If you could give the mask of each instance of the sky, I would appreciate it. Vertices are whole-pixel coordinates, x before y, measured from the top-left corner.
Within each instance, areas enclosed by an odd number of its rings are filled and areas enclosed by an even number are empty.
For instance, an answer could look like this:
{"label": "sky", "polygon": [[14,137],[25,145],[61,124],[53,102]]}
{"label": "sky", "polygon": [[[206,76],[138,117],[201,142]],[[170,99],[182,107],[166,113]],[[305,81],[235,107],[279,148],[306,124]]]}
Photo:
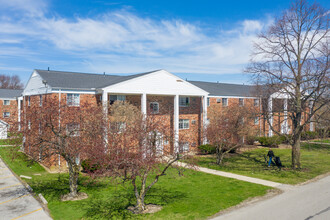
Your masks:
{"label": "sky", "polygon": [[[243,71],[249,61],[254,42],[257,38],[257,34],[266,29],[274,22],[275,17],[290,6],[290,1],[284,0],[275,0],[271,1],[261,0],[238,1],[206,0],[168,0],[164,1],[146,0],[119,0],[115,1],[97,0],[92,1],[78,0],[0,0],[0,74],[19,75],[24,83],[28,81],[33,69],[47,69],[48,67],[52,70],[107,74],[130,74],[141,73],[159,69],[164,69],[185,79],[215,82],[251,84],[250,76]],[[330,1],[320,0],[319,4],[329,9]]]}

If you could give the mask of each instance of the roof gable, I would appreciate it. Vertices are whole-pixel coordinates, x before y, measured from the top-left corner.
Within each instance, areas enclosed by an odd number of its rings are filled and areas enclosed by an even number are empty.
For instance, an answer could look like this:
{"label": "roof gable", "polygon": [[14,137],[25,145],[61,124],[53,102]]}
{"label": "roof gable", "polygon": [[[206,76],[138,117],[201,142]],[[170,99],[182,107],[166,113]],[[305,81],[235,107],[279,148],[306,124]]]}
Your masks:
{"label": "roof gable", "polygon": [[141,75],[132,79],[106,87],[103,90],[110,93],[114,93],[143,94],[141,93],[164,95],[174,95],[178,94],[181,95],[198,96],[207,95],[208,92],[164,70],[159,70],[147,74]]}

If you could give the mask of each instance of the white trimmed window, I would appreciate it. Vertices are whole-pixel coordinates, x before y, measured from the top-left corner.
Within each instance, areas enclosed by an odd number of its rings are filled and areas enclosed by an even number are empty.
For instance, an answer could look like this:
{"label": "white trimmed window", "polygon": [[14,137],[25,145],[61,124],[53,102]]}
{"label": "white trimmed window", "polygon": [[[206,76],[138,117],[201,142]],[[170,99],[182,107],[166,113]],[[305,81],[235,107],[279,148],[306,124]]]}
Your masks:
{"label": "white trimmed window", "polygon": [[31,104],[30,100],[30,96],[28,96],[28,106],[32,105]]}
{"label": "white trimmed window", "polygon": [[77,123],[71,123],[66,125],[66,129],[67,135],[72,136],[80,136],[80,125]]}
{"label": "white trimmed window", "polygon": [[207,106],[210,106],[210,98],[207,98]]}
{"label": "white trimmed window", "polygon": [[226,98],[222,98],[222,106],[228,106],[228,99]]}
{"label": "white trimmed window", "polygon": [[125,101],[126,100],[126,96],[124,95],[110,95],[110,99],[109,102],[111,106],[115,101]]}
{"label": "white trimmed window", "polygon": [[254,99],[254,106],[259,106],[259,99]]}
{"label": "white trimmed window", "polygon": [[10,100],[3,100],[3,105],[10,105]]}
{"label": "white trimmed window", "polygon": [[80,95],[78,94],[67,94],[67,105],[70,106],[80,106]]}
{"label": "white trimmed window", "polygon": [[179,152],[182,153],[190,151],[189,150],[189,146],[190,146],[189,142],[182,142],[181,144],[180,142]]}
{"label": "white trimmed window", "polygon": [[149,105],[150,109],[150,113],[153,114],[158,114],[159,112],[159,103],[157,102],[151,102]]}
{"label": "white trimmed window", "polygon": [[39,106],[42,106],[43,99],[42,95],[39,95]]}
{"label": "white trimmed window", "polygon": [[259,117],[254,117],[254,124],[257,125],[259,124]]}
{"label": "white trimmed window", "polygon": [[189,129],[189,119],[179,119],[179,129]]}
{"label": "white trimmed window", "polygon": [[3,114],[3,118],[9,118],[10,116],[10,112],[4,112]]}
{"label": "white trimmed window", "polygon": [[190,101],[189,97],[186,97],[182,96],[184,97],[179,97],[179,106],[181,107],[185,107],[189,106],[190,102]]}
{"label": "white trimmed window", "polygon": [[239,98],[239,106],[244,106],[244,99],[243,98]]}
{"label": "white trimmed window", "polygon": [[221,103],[221,99],[219,98],[216,99],[217,103]]}

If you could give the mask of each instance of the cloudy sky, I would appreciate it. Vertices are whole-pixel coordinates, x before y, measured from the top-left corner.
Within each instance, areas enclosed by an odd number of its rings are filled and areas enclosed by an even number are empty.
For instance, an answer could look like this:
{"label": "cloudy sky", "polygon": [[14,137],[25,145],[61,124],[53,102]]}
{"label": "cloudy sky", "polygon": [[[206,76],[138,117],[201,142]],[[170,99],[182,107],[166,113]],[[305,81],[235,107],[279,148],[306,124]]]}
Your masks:
{"label": "cloudy sky", "polygon": [[[249,76],[241,72],[248,62],[251,49],[257,33],[266,28],[273,22],[275,16],[291,4],[286,0],[231,1],[213,0],[168,0],[164,1],[146,0],[119,0],[115,1],[97,0],[91,1],[79,0],[0,0],[0,74],[18,74],[25,83],[34,69],[45,69],[49,68],[54,70],[114,74],[129,74],[145,72],[158,69],[165,69],[185,79],[191,80],[216,81],[234,83],[249,83]],[[320,0],[323,6],[329,8],[330,2],[325,0]]]}

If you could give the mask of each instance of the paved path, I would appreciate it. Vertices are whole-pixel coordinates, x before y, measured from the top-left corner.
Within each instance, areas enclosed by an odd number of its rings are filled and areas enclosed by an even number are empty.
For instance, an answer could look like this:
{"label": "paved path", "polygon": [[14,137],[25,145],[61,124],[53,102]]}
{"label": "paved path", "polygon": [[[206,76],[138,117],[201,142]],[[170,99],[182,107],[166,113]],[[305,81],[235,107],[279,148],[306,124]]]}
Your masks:
{"label": "paved path", "polygon": [[0,220],[8,220],[12,219],[27,220],[47,220],[51,219],[42,208],[38,202],[28,191],[6,166],[0,158]]}
{"label": "paved path", "polygon": [[260,220],[268,219],[266,220],[293,220],[297,219],[302,220],[330,220],[330,174],[329,176],[308,184],[299,186],[294,186],[285,190],[285,192],[269,199],[260,201],[252,204],[229,212],[219,216],[213,219],[220,220]]}
{"label": "paved path", "polygon": [[[285,184],[264,180],[256,178],[250,177],[245,176],[231,173],[227,172],[220,171],[197,166],[196,168],[197,170],[202,172],[220,176],[231,178],[235,179],[252,183],[259,184],[272,187],[281,188],[286,186]],[[185,167],[187,164],[182,162],[178,162],[177,165]]]}

